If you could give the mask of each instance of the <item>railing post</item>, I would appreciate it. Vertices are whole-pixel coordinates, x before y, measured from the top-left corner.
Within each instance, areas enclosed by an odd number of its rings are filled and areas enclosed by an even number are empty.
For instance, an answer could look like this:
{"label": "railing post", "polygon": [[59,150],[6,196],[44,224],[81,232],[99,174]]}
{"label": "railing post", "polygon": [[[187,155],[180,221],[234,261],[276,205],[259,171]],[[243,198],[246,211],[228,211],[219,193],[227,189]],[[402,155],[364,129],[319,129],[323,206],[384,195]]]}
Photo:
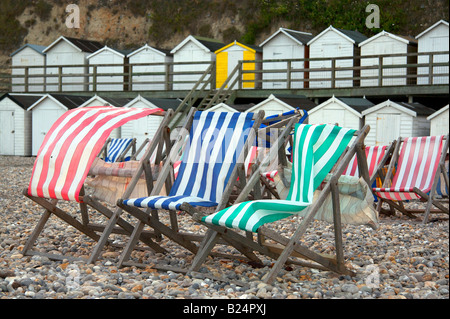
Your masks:
{"label": "railing post", "polygon": [[132,81],[133,65],[129,64],[128,73],[128,91],[131,92],[132,90],[132,83],[133,85]]}
{"label": "railing post", "polygon": [[429,56],[429,83],[427,84],[432,85],[433,83],[433,68],[434,70],[433,64],[433,60],[434,56],[433,53],[430,53]]}
{"label": "railing post", "polygon": [[29,67],[25,67],[24,74],[24,90],[26,94],[29,90]]}
{"label": "railing post", "polygon": [[92,89],[95,93],[97,90],[97,65],[94,65],[93,68],[93,78]]}
{"label": "railing post", "polygon": [[381,56],[379,56],[378,71],[378,86],[380,87],[382,86],[383,70],[383,57]]}
{"label": "railing post", "polygon": [[291,89],[291,71],[292,65],[290,59],[287,63],[287,88],[290,89]]}
{"label": "railing post", "polygon": [[334,58],[332,58],[332,69],[331,73],[332,72],[331,76],[332,80],[331,84],[331,88],[335,88],[336,74],[336,59]]}
{"label": "railing post", "polygon": [[58,66],[58,92],[62,92],[62,66]]}
{"label": "railing post", "polygon": [[238,72],[238,89],[240,89],[240,91],[243,87],[242,78],[243,80],[243,74],[242,69],[243,65],[242,61],[239,61],[238,63],[239,67]]}
{"label": "railing post", "polygon": [[165,65],[165,81],[164,86],[166,91],[170,90],[169,84],[170,82],[170,64],[166,62]]}

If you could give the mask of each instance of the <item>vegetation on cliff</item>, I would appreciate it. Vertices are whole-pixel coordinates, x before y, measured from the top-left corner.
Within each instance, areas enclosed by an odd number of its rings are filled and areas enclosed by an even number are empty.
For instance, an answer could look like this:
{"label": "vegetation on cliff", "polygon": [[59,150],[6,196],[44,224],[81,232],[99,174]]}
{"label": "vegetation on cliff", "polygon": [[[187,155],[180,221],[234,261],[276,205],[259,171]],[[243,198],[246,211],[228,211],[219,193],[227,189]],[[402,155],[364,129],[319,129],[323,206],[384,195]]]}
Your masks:
{"label": "vegetation on cliff", "polygon": [[[71,3],[79,4],[81,13],[87,16],[83,23],[92,23],[91,17],[95,17],[96,13],[107,11],[113,16],[119,16],[117,20],[110,19],[109,24],[124,23],[120,17],[129,16],[139,19],[145,26],[142,31],[124,24],[113,38],[95,39],[103,42],[110,41],[120,42],[126,46],[134,45],[132,37],[123,35],[141,32],[147,42],[154,45],[167,44],[170,39],[183,37],[190,34],[217,38],[225,43],[236,40],[249,44],[255,44],[275,29],[282,26],[293,29],[312,32],[316,34],[330,25],[340,28],[359,31],[370,36],[382,30],[404,35],[416,35],[441,18],[448,21],[449,11],[449,0],[301,0],[162,0],[101,0],[97,1],[83,0],[0,0],[0,50],[4,52],[9,51],[22,45],[27,35],[32,31],[47,34],[52,30],[60,30],[55,26],[63,24],[66,14],[64,8]],[[380,28],[366,28],[365,23],[368,14],[365,9],[370,3],[378,5],[380,9]],[[46,23],[45,30],[36,31],[36,25]],[[88,36],[80,32],[81,37]],[[26,10],[26,18],[22,18]]]}

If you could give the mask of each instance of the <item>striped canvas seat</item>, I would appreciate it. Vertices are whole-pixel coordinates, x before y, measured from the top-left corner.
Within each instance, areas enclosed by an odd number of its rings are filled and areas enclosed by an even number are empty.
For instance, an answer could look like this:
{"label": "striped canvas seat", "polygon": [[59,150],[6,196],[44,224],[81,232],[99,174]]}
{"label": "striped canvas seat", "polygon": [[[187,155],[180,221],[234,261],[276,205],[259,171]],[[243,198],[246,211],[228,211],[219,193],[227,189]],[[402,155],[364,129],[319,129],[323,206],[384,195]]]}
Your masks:
{"label": "striped canvas seat", "polygon": [[202,221],[208,224],[217,225],[254,232],[262,225],[268,222],[272,222],[298,213],[309,206],[312,202],[314,190],[319,186],[343,153],[353,136],[355,130],[347,129],[331,125],[313,125],[297,124],[294,133],[294,154],[290,189],[286,200],[262,200],[248,201],[237,204],[213,214],[203,217]]}
{"label": "striped canvas seat", "polygon": [[116,162],[119,157],[129,146],[133,141],[133,138],[115,138],[110,141],[105,162],[110,163]]}
{"label": "striped canvas seat", "polygon": [[110,134],[113,130],[131,120],[139,119],[148,115],[164,111],[158,108],[152,109],[122,108],[102,106],[103,107],[86,107],[73,109],[63,114],[53,125],[45,137],[36,157],[28,190],[29,195],[43,198],[79,201],[79,194],[91,166]]}
{"label": "striped canvas seat", "polygon": [[181,204],[186,202],[194,206],[213,207],[218,205],[231,173],[243,148],[248,135],[252,126],[253,113],[209,112],[196,112],[193,121],[189,136],[190,140],[183,154],[182,161],[178,168],[177,176],[168,196],[153,196],[142,198],[124,200],[123,204],[127,206],[144,207],[155,209],[179,210]]}
{"label": "striped canvas seat", "polygon": [[[369,175],[371,178],[376,172],[378,167],[386,152],[387,146],[366,146],[366,153]],[[343,175],[359,176],[359,172],[356,153],[350,162],[346,169],[344,170]]]}
{"label": "striped canvas seat", "polygon": [[374,193],[380,198],[397,201],[402,201],[422,198],[414,191],[415,186],[424,193],[428,193],[432,187],[436,171],[441,157],[442,147],[444,136],[428,136],[426,137],[417,137],[405,138],[400,153],[396,173],[393,179],[391,187],[377,188],[373,189]]}

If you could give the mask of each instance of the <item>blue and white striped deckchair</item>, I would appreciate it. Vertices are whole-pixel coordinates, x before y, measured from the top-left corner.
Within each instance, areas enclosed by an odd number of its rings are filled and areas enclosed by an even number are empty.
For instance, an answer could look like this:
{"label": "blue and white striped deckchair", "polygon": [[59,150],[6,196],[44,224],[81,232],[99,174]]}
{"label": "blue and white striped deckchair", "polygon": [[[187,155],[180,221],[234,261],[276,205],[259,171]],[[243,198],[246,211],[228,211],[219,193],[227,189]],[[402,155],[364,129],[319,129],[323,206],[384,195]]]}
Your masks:
{"label": "blue and white striped deckchair", "polygon": [[217,206],[228,182],[232,171],[243,148],[247,137],[252,127],[253,113],[211,112],[196,112],[190,133],[189,142],[185,151],[175,182],[167,196],[153,196],[142,198],[124,200],[123,205],[145,208],[175,210],[179,210],[182,203],[187,202],[193,206],[212,207]]}
{"label": "blue and white striped deckchair", "polygon": [[[229,237],[239,244],[235,248],[242,252],[244,247],[250,250],[255,250],[264,255],[278,260],[265,280],[268,284],[273,281],[278,272],[293,252],[312,260],[318,264],[302,263],[304,265],[326,269],[346,274],[354,274],[345,268],[343,260],[339,204],[333,206],[334,226],[336,233],[336,258],[323,257],[299,244],[299,240],[314,217],[316,212],[327,196],[332,192],[334,204],[339,202],[339,193],[337,187],[337,180],[356,152],[361,163],[366,163],[366,156],[364,151],[363,142],[369,130],[368,125],[359,131],[339,127],[331,125],[319,125],[297,124],[294,133],[293,159],[291,180],[289,194],[286,200],[259,200],[239,202],[243,197],[238,197],[235,204],[210,215],[195,218],[200,222],[211,229],[203,241],[191,267],[189,271],[197,271],[212,249],[220,236],[230,243]],[[264,226],[264,224],[277,221],[297,214],[304,218],[291,238],[286,238]],[[261,236],[270,238],[286,246],[275,252],[261,242],[257,243],[247,236],[241,235],[232,229],[255,233]],[[360,170],[361,176],[369,183],[369,177],[367,165],[361,165]],[[323,186],[320,196],[313,202],[314,192],[319,186]],[[357,136],[350,148],[346,151],[347,146],[356,132]],[[249,178],[248,188],[252,187],[251,182],[256,179]],[[332,177],[324,184],[325,179],[330,173]],[[240,195],[245,195],[249,189],[244,189]],[[255,171],[255,176],[261,172]]]}
{"label": "blue and white striped deckchair", "polygon": [[135,139],[131,138],[112,138],[109,143],[108,147],[107,148],[107,154],[105,158],[105,162],[109,163],[113,163],[119,160],[121,156],[124,157],[129,149],[130,146]]}
{"label": "blue and white striped deckchair", "polygon": [[[196,234],[187,234],[179,231],[177,222],[176,211],[183,210],[182,205],[187,204],[197,207],[226,207],[229,201],[232,188],[238,179],[238,164],[244,166],[245,155],[256,138],[257,130],[264,116],[264,112],[252,113],[191,111],[186,122],[185,131],[189,132],[188,136],[182,134],[178,135],[178,142],[183,145],[173,145],[171,153],[160,173],[153,189],[149,197],[137,198],[125,198],[117,202],[118,206],[139,219],[132,236],[119,260],[119,266],[127,264],[131,254],[137,243],[137,239],[145,224],[149,226],[159,233],[194,253],[198,251],[198,247],[193,241],[193,235],[200,236]],[[182,158],[177,175],[171,188],[169,184],[167,197],[159,195],[163,184],[168,186],[167,182],[170,177],[169,171],[173,171],[173,164],[179,160],[174,154],[180,155],[178,150],[183,149]],[[169,210],[169,214],[171,223],[170,227],[163,224],[154,218],[142,219],[143,214],[152,214],[160,209]]]}

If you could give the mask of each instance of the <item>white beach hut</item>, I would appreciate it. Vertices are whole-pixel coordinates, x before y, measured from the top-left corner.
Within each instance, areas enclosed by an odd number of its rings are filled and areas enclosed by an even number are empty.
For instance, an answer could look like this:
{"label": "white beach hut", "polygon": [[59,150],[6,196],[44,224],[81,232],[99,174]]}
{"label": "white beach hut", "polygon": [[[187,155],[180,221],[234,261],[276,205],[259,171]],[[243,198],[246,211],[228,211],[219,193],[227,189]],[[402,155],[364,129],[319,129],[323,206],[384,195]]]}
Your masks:
{"label": "white beach hut", "polygon": [[[418,41],[418,53],[429,53],[446,51],[446,54],[439,54],[433,55],[432,62],[435,63],[442,63],[449,62],[449,22],[442,20],[440,20],[415,37]],[[418,68],[417,72],[419,76],[416,83],[421,85],[432,84],[449,84],[449,79],[448,75],[449,71],[449,66],[433,66],[433,75],[431,78],[432,82],[429,80],[430,70],[428,66]],[[424,63],[426,64],[430,63],[430,55],[426,54],[418,56],[418,64]],[[439,76],[440,73],[445,73],[445,76]]]}
{"label": "white beach hut", "polygon": [[[212,39],[189,35],[171,51],[173,55],[174,66],[173,71],[174,71],[173,80],[173,90],[191,90],[197,81],[201,78],[202,74],[180,74],[183,72],[197,72],[205,71],[210,65],[210,63],[215,63],[216,56],[214,52],[226,45],[213,39]],[[191,63],[193,62],[207,62],[205,63]],[[208,80],[207,76],[204,80]],[[211,87],[207,86],[208,90]]]}
{"label": "white beach hut", "polygon": [[[336,68],[351,68],[359,65],[359,60],[354,58],[360,56],[360,51],[358,45],[368,38],[357,31],[345,30],[336,28],[330,26],[307,43],[309,50],[311,59],[317,58],[328,58],[322,60],[315,60],[310,61],[310,72],[309,76],[310,80],[309,88],[331,88],[333,84],[333,80],[326,80],[334,78],[331,71],[321,71],[320,68],[333,68],[333,60]],[[334,87],[347,87],[358,86],[359,82],[352,79],[359,76],[359,71],[350,69],[342,71],[336,71],[334,76],[335,80]],[[348,59],[338,59],[334,60],[329,58],[344,58],[348,56]],[[340,80],[340,78],[345,78],[345,80]]]}
{"label": "white beach hut", "polygon": [[[26,44],[21,47],[10,55],[11,59],[12,70],[11,73],[13,77],[12,80],[12,85],[11,92],[44,92],[44,85],[45,77],[37,77],[37,75],[45,75],[45,68],[46,60],[44,50],[47,47],[33,44]],[[16,76],[22,76],[22,75],[27,77],[27,79],[23,78],[13,78]]]}
{"label": "white beach hut", "polygon": [[362,112],[366,125],[370,125],[370,131],[365,140],[366,144],[371,146],[376,145],[387,145],[400,137],[428,136],[430,133],[430,123],[426,118],[436,111],[419,103],[395,102],[388,100],[368,109]]}
{"label": "white beach hut", "polygon": [[[310,33],[281,28],[274,33],[259,45],[263,51],[263,56],[264,60],[276,60],[299,59],[309,58],[309,51],[308,42],[313,39],[313,35]],[[288,68],[293,69],[301,69],[309,67],[309,62],[299,61],[290,63],[279,61],[272,62],[263,62],[263,70],[284,70],[277,73],[263,73],[263,89],[284,89],[288,88],[287,81],[287,72]],[[301,81],[295,81],[290,83],[290,88],[307,88],[309,83]],[[305,78],[305,72],[291,72],[291,79],[300,80]]]}
{"label": "white beach hut", "polygon": [[430,121],[430,136],[445,135],[449,134],[449,104],[447,104],[447,105],[435,112],[431,115],[426,118]]}
{"label": "white beach hut", "polygon": [[[162,120],[162,117],[152,115],[126,123],[121,128],[121,138],[136,138],[136,144],[139,148],[147,138],[151,140],[156,132]],[[138,96],[125,105],[123,106],[129,108],[131,107],[136,108],[162,108],[163,110],[176,109],[181,101],[177,99],[148,98],[138,95]],[[143,153],[139,154],[143,156]]]}
{"label": "white beach hut", "polygon": [[309,117],[308,119],[310,124],[336,124],[342,127],[350,128],[358,130],[362,128],[364,123],[362,112],[375,105],[370,101],[364,98],[337,98],[333,95],[331,98],[325,101],[314,108],[308,111]]}
{"label": "white beach hut", "polygon": [[170,90],[172,87],[171,83],[172,78],[171,75],[173,68],[172,61],[173,63],[173,56],[169,50],[154,48],[146,44],[143,46],[127,55],[131,67],[132,68],[131,73],[159,73],[161,74],[149,75],[132,75],[132,91],[139,91],[146,90],[144,91],[159,90]]}
{"label": "white beach hut", "polygon": [[[118,50],[106,46],[86,57],[89,65],[89,73],[95,75],[89,77],[89,91],[124,91],[128,85],[128,79],[127,70],[128,60],[127,55],[130,51]],[[105,74],[118,74],[116,75],[103,75]]]}
{"label": "white beach hut", "polygon": [[[46,75],[55,75],[47,78],[47,92],[59,91],[59,84],[61,84],[61,92],[74,91],[87,91],[88,87],[87,84],[88,79],[86,75],[88,71],[87,57],[103,47],[99,42],[72,38],[61,36],[51,44],[43,51],[46,55]],[[59,83],[59,76],[61,72],[62,78],[62,83]],[[73,76],[67,76],[68,73]]]}
{"label": "white beach hut", "polygon": [[[361,67],[374,66],[380,66],[380,61],[382,66],[397,65],[405,65],[411,63],[416,63],[418,57],[406,55],[417,52],[417,41],[408,37],[396,35],[382,30],[381,32],[360,43],[359,46],[361,50]],[[406,75],[415,73],[415,69],[401,68],[389,68],[383,70],[383,75],[382,86],[403,86],[407,84],[412,84],[415,82],[413,78],[407,79]],[[367,70],[361,69],[361,86],[379,86],[379,69],[373,69]],[[383,78],[386,76],[396,76],[396,78]],[[362,79],[366,77],[377,77],[372,79]],[[395,56],[389,57],[388,55],[397,55],[401,53],[401,56]],[[378,56],[376,57],[365,57],[366,56]],[[385,57],[380,56],[386,55]]]}
{"label": "white beach hut", "polygon": [[32,141],[31,124],[31,113],[26,110],[29,107],[42,97],[42,95],[38,95],[17,93],[7,93],[0,97],[0,155],[31,156],[31,145]]}
{"label": "white beach hut", "polygon": [[86,102],[91,97],[59,94],[46,94],[29,107],[27,110],[31,111],[32,123],[32,156],[36,156],[45,136],[57,119],[68,110],[78,107]]}

